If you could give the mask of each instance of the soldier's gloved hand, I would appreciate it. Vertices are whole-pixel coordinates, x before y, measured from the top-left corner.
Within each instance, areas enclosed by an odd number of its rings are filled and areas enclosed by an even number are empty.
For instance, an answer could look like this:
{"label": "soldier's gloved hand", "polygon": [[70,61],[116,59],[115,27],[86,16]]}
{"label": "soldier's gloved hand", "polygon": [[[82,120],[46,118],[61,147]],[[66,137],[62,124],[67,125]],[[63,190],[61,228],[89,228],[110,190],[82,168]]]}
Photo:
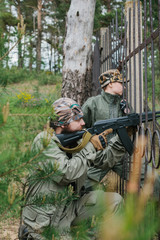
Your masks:
{"label": "soldier's gloved hand", "polygon": [[106,147],[107,142],[106,135],[108,135],[108,134],[113,132],[113,130],[111,129],[107,129],[109,130],[106,130],[100,134],[98,135],[94,135],[90,140],[90,141],[93,145],[94,147],[97,151],[102,150]]}
{"label": "soldier's gloved hand", "polygon": [[130,113],[129,105],[127,108],[127,102],[124,98],[122,101],[121,99],[120,105],[120,109],[121,109],[123,113],[127,114]]}

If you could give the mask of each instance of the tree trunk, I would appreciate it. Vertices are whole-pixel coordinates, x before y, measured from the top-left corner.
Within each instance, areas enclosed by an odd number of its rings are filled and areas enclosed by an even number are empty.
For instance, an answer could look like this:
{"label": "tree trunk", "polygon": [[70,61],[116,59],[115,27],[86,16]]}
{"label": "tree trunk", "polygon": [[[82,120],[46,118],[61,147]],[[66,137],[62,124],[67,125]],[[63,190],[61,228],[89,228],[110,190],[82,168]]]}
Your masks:
{"label": "tree trunk", "polygon": [[92,59],[91,61],[92,49],[92,40],[94,17],[96,0],[72,0],[71,3],[70,8],[67,14],[66,27],[66,37],[64,43],[63,49],[64,53],[63,76],[62,91],[62,97],[69,97],[77,101],[81,106],[87,98],[91,96],[91,89],[92,91],[91,81]]}
{"label": "tree trunk", "polygon": [[[22,43],[20,39],[21,36],[18,35],[18,41],[19,39],[18,48],[18,68],[22,68],[23,67],[23,63],[22,50]],[[17,6],[18,18],[20,22],[21,20],[21,13],[20,4],[20,0],[18,0],[17,2]]]}
{"label": "tree trunk", "polygon": [[[33,45],[32,40],[30,37],[29,44],[29,50],[28,48],[29,52],[29,70],[32,71],[33,59]],[[30,34],[31,36],[31,33]]]}
{"label": "tree trunk", "polygon": [[106,4],[107,6],[107,12],[111,12],[111,0],[107,0]]}
{"label": "tree trunk", "polygon": [[49,66],[49,70],[51,73],[52,69],[52,54],[53,56],[52,51],[53,51],[52,48],[53,50],[52,43],[51,41],[50,49],[50,53]]}
{"label": "tree trunk", "polygon": [[42,8],[42,0],[38,0],[38,15],[37,19],[38,31],[37,48],[37,71],[40,71],[41,67],[41,42],[42,26],[41,22]]}

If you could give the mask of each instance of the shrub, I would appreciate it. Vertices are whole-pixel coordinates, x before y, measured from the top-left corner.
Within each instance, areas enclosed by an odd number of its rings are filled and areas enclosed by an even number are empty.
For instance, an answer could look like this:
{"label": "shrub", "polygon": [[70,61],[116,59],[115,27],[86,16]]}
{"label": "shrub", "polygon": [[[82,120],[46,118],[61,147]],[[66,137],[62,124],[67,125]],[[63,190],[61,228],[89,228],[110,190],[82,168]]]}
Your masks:
{"label": "shrub", "polygon": [[29,69],[18,69],[17,67],[7,68],[2,68],[1,66],[0,71],[0,85],[4,87],[5,87],[9,84],[13,83],[26,82],[35,80],[39,80],[38,81],[40,85],[52,84],[61,83],[62,76],[60,75],[56,75],[51,72],[46,71],[42,71],[39,73],[38,74],[35,70],[31,71],[27,70]]}

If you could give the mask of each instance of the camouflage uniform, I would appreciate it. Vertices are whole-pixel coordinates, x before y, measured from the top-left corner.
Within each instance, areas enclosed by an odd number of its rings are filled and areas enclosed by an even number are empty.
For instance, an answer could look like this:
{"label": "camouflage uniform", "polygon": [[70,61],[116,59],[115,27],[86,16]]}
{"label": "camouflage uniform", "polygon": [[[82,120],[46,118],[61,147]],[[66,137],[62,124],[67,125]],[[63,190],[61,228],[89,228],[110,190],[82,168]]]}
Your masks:
{"label": "camouflage uniform", "polygon": [[[122,101],[122,97],[118,95],[113,95],[109,93],[106,92],[102,89],[101,95],[98,95],[90,98],[86,101],[82,107],[83,114],[84,114],[83,118],[85,122],[85,127],[87,128],[92,127],[95,122],[99,120],[103,120],[108,119],[117,118],[125,115],[120,108],[120,102]],[[90,167],[87,173],[88,179],[86,182],[86,188],[89,188],[94,186],[101,181],[104,176],[111,170],[111,168],[107,168],[103,171],[99,169],[93,168],[95,167]],[[121,82],[123,81],[122,76],[118,70],[116,69],[112,69],[100,75],[99,80],[102,88],[103,87],[104,87],[111,82],[115,82],[116,81]],[[112,165],[112,170],[116,172],[117,174],[121,176],[122,174],[122,162],[120,158],[118,164],[114,165]],[[108,143],[114,135],[110,133],[107,137],[107,138]],[[114,162],[114,159],[110,159],[110,161]],[[118,149],[121,151],[121,148]]]}
{"label": "camouflage uniform", "polygon": [[[84,104],[82,107],[83,114],[84,114],[83,118],[86,124],[86,128],[92,127],[94,123],[99,120],[100,120],[116,118],[126,115],[121,111],[120,107],[120,103],[122,99],[122,97],[117,95],[113,95],[106,92],[102,89],[101,95],[89,98]],[[113,161],[112,167],[106,167],[105,170],[97,169],[93,167],[89,167],[87,174],[88,177],[85,184],[86,189],[92,189],[96,187],[96,186],[111,169],[115,172],[120,176],[123,177],[123,164],[124,156],[118,160],[116,164],[114,165],[115,161],[114,159],[115,155],[114,154],[110,160],[111,163]],[[111,69],[106,72],[102,73],[99,78],[102,87],[105,87],[108,83],[116,81],[122,82],[122,77],[119,71],[115,69]],[[154,196],[159,199],[160,193],[160,178],[157,173],[155,173],[156,179],[154,186]],[[141,173],[141,185],[142,187],[145,179],[145,162],[143,158],[143,161]],[[148,164],[147,169],[148,174],[152,173],[152,169]],[[109,134],[107,137],[108,142],[113,138],[113,134]],[[130,112],[133,112],[132,106],[128,105]],[[119,149],[119,151],[123,151],[120,144]],[[124,79],[125,83],[126,79]]]}
{"label": "camouflage uniform", "polygon": [[[55,134],[50,134],[46,131],[39,133],[35,139],[32,146],[32,150],[35,154],[42,151],[39,157],[43,160],[37,166],[37,171],[45,166],[57,164],[60,175],[53,175],[52,180],[48,181],[43,181],[43,180],[30,184],[26,196],[26,203],[29,203],[35,196],[52,196],[58,193],[63,193],[68,186],[72,185],[76,194],[80,197],[75,200],[68,202],[63,201],[60,205],[56,203],[43,206],[37,206],[34,204],[27,204],[23,209],[22,216],[23,222],[27,227],[29,231],[28,239],[32,237],[37,240],[43,239],[40,233],[44,227],[50,226],[57,227],[60,229],[66,229],[73,225],[77,224],[78,222],[91,217],[99,213],[101,209],[101,201],[108,199],[108,206],[110,206],[112,213],[116,213],[122,203],[122,197],[116,193],[105,193],[102,191],[85,192],[84,185],[86,177],[88,166],[95,165],[95,167],[108,168],[112,167],[122,156],[124,152],[124,150],[122,146],[123,151],[119,151],[119,139],[115,137],[110,143],[104,151],[96,151],[91,142],[90,142],[78,153],[69,156],[56,145],[59,141]],[[59,118],[55,124],[61,124],[61,122],[72,121],[70,118]],[[81,111],[77,105],[76,110],[81,117]],[[115,155],[114,162],[109,162],[113,155]],[[45,149],[43,150],[45,142],[49,143]],[[71,117],[77,116],[77,113],[74,115]],[[101,196],[100,200],[98,196]],[[56,106],[54,105],[56,111]]]}
{"label": "camouflage uniform", "polygon": [[[102,90],[102,91],[101,95],[94,97],[89,98],[82,107],[82,112],[83,110],[84,117],[83,117],[86,124],[86,128],[92,127],[94,123],[99,120],[110,119],[120,117],[124,114],[122,112],[120,109],[120,101],[122,100],[120,96],[116,95],[112,95],[108,93],[107,93]],[[113,163],[111,168],[106,168],[103,172],[101,169],[97,169],[91,166],[88,170],[87,175],[89,179],[88,179],[86,187],[89,188],[102,180],[102,179],[111,169],[120,175],[122,174],[122,164],[121,159],[119,159],[119,163],[117,165],[113,165]],[[113,136],[113,134],[110,134],[106,137],[109,142],[110,140]],[[121,152],[121,147],[119,149]],[[112,159],[109,160],[112,161]],[[114,158],[113,161],[114,163]]]}

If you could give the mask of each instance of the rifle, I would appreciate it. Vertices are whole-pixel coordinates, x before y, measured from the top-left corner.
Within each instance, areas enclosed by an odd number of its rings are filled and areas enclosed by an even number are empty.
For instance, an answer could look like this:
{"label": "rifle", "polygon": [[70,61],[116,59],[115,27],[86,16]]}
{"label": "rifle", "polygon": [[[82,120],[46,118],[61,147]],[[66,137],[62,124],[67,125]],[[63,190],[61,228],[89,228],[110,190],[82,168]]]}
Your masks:
{"label": "rifle", "polygon": [[[116,118],[103,120],[98,121],[94,123],[93,127],[89,128],[85,130],[79,131],[73,133],[69,133],[59,134],[56,135],[60,141],[63,147],[65,147],[69,145],[74,143],[81,138],[86,131],[90,132],[92,135],[99,134],[108,129],[113,129],[113,133],[117,133],[121,141],[127,152],[131,155],[132,155],[133,151],[133,144],[129,136],[128,135],[126,127],[137,127],[140,123],[141,119],[143,124],[146,120],[146,114],[145,112],[141,115],[142,117],[140,118],[140,114],[136,113],[132,113],[127,115],[123,117]],[[152,111],[147,113],[148,118],[148,122],[153,120],[153,115]],[[160,118],[160,111],[156,111],[158,112],[155,112],[155,118]]]}

